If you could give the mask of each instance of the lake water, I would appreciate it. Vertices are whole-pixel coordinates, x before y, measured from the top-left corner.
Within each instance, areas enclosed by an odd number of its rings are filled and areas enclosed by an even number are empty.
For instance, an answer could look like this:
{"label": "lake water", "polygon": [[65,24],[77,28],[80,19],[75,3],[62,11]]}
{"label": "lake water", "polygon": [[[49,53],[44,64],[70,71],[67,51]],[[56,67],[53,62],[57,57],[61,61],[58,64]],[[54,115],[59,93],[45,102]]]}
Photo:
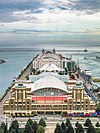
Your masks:
{"label": "lake water", "polygon": [[[72,55],[73,60],[77,61],[79,59],[80,66],[84,68],[89,69],[92,71],[94,77],[100,77],[100,59],[96,59],[96,56],[100,56],[100,39],[99,35],[95,35],[77,34],[59,34],[61,33],[50,34],[36,33],[38,34],[33,33],[35,34],[1,34],[0,37],[0,59],[2,59],[6,60],[6,63],[0,64],[0,96],[2,96],[5,91],[10,85],[11,84],[14,77],[18,76],[19,73],[20,75],[21,70],[25,68],[26,66],[32,59],[36,54],[41,53],[41,51],[43,48],[47,50],[52,50],[54,47],[57,51],[57,53],[60,53],[65,56],[68,57]],[[86,48],[88,49],[88,52],[84,52],[85,47]],[[84,57],[87,57],[87,60],[84,59]]]}

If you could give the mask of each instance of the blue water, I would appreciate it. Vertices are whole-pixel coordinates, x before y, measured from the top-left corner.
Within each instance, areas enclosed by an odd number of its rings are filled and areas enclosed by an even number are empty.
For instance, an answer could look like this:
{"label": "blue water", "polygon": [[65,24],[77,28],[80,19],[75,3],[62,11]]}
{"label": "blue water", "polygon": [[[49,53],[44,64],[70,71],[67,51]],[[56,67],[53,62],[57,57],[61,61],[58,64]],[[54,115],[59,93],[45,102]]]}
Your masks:
{"label": "blue water", "polygon": [[[84,68],[89,69],[92,71],[94,77],[100,77],[100,60],[95,58],[96,56],[100,56],[100,39],[99,35],[89,35],[81,34],[75,35],[77,34],[62,34],[58,33],[52,34],[45,34],[41,33],[35,34],[1,34],[0,37],[0,59],[2,59],[6,60],[6,63],[0,64],[0,97],[10,85],[12,82],[13,78],[19,74],[20,74],[21,70],[25,68],[26,66],[32,59],[37,53],[40,53],[42,48],[49,50],[51,50],[54,48],[60,53],[67,57],[72,55],[72,57],[77,63],[77,59],[79,59],[80,66]],[[86,53],[83,51],[86,47],[88,50]],[[88,57],[87,61],[86,59],[85,61],[84,57]],[[71,53],[71,50],[75,50],[73,51]],[[68,51],[65,50],[70,50],[70,52]]]}

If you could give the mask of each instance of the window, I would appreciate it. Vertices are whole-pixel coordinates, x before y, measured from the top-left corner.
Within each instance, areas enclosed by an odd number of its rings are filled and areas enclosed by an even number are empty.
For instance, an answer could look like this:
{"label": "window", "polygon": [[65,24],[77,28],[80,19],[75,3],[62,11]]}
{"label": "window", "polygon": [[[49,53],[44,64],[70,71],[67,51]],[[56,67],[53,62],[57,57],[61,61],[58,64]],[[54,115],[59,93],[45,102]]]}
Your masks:
{"label": "window", "polygon": [[93,108],[92,104],[90,107],[91,111]]}
{"label": "window", "polygon": [[18,104],[22,104],[22,102],[18,102]]}

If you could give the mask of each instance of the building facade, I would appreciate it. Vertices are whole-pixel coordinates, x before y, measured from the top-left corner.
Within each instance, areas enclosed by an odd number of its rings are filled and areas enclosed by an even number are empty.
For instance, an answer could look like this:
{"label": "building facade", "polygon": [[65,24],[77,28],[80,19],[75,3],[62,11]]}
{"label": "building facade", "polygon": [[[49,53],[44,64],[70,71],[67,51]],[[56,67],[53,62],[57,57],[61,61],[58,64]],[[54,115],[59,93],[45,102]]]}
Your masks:
{"label": "building facade", "polygon": [[22,84],[17,84],[12,89],[12,93],[11,97],[7,100],[3,106],[4,112],[6,114],[8,114],[14,116],[31,116],[35,114],[54,114],[73,113],[94,113],[95,111],[95,104],[89,97],[84,90],[85,89],[81,86],[83,85],[76,84],[72,89],[68,91],[67,88],[64,90],[66,88],[61,89],[60,87],[56,88],[52,86],[50,87],[44,87],[44,89],[41,85],[42,88],[33,90],[33,88],[31,88],[32,84],[30,85],[26,83],[24,85],[24,83]]}
{"label": "building facade", "polygon": [[35,69],[39,68],[37,69],[41,69],[44,65],[48,64],[52,64],[56,65],[61,71],[61,69],[65,69],[65,68],[69,70],[70,71],[74,71],[76,68],[75,69],[76,65],[75,67],[75,62],[73,61],[71,56],[66,58],[67,57],[64,57],[60,54],[56,53],[56,52],[53,48],[53,51],[46,51],[42,50],[42,53],[37,55],[37,56],[33,58],[33,68]]}
{"label": "building facade", "polygon": [[[8,115],[17,116],[31,116],[35,114],[56,114],[77,113],[94,113],[95,111],[95,105],[94,101],[92,101],[85,91],[82,81],[79,81],[79,79],[70,80],[70,77],[64,73],[60,73],[63,69],[65,72],[65,67],[67,63],[67,70],[68,68],[68,62],[72,61],[72,59],[70,59],[66,58],[59,54],[58,53],[57,55],[55,50],[52,51],[54,52],[48,51],[45,52],[43,49],[42,54],[37,55],[33,60],[33,69],[38,69],[41,73],[28,75],[29,79],[21,81],[20,80],[16,81],[13,87],[12,86],[12,91],[10,96],[5,102],[3,105],[4,114]],[[71,65],[68,69],[72,70]],[[73,69],[75,65],[73,63]]]}

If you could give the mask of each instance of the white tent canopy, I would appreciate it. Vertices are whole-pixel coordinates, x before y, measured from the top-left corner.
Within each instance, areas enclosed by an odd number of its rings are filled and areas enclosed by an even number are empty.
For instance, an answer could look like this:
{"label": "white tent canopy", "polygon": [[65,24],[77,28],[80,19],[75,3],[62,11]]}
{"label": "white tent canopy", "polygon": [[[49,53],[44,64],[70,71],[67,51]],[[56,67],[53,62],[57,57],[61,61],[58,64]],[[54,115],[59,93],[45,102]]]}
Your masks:
{"label": "white tent canopy", "polygon": [[60,67],[59,69],[55,64],[49,63],[47,64],[45,64],[41,69],[40,67],[40,71],[50,71],[48,72],[55,71],[60,71]]}
{"label": "white tent canopy", "polygon": [[46,76],[42,78],[41,78],[35,82],[34,83],[33,87],[32,88],[32,92],[36,90],[38,90],[44,88],[57,88],[64,91],[67,91],[67,87],[64,82],[53,76]]}

